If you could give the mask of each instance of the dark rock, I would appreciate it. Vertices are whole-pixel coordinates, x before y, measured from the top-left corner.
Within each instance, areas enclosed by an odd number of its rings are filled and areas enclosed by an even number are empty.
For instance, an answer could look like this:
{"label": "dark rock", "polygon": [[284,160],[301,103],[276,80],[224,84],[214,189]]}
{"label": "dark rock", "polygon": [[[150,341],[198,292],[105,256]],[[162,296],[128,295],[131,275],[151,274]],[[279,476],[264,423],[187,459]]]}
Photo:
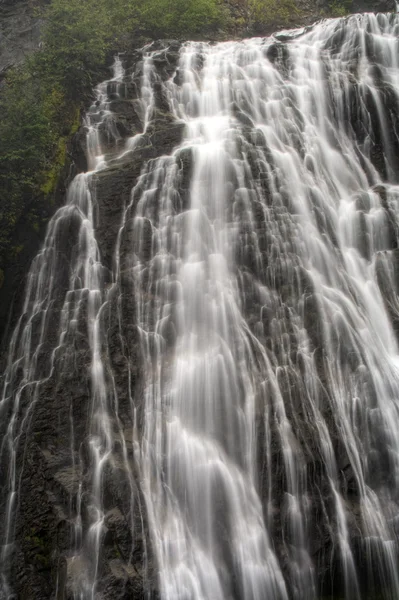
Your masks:
{"label": "dark rock", "polygon": [[35,50],[39,47],[42,24],[42,20],[36,12],[33,4],[25,0],[2,0],[0,3],[0,78],[10,66],[21,63],[25,59],[26,55]]}

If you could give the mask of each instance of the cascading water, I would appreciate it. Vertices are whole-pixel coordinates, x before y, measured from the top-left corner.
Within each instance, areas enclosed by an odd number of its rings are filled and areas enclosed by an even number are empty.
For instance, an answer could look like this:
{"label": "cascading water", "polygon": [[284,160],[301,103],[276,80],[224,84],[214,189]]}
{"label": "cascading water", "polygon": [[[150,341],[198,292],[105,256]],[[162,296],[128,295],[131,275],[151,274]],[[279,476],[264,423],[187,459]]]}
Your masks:
{"label": "cascading water", "polygon": [[[78,175],[69,188],[67,204],[51,219],[46,240],[30,271],[23,312],[11,340],[3,394],[1,462],[4,476],[1,575],[3,598],[13,599],[12,564],[19,551],[18,519],[23,518],[23,487],[36,412],[50,382],[68,409],[67,446],[61,451],[38,441],[40,451],[67,492],[68,544],[54,551],[54,589],[45,597],[82,599],[135,597],[137,577],[144,582],[140,594],[151,597],[154,577],[162,600],[283,600],[291,598],[398,599],[399,419],[399,250],[399,16],[371,14],[323,22],[307,30],[284,32],[270,38],[218,44],[188,43],[181,46],[172,69],[167,48],[144,48],[142,63],[132,76],[117,59],[113,79],[97,88],[97,101],[87,115],[90,173]],[[138,88],[133,104],[143,129],[128,138],[111,108]],[[107,199],[109,214],[118,214],[116,229],[104,220],[104,182],[108,176],[133,188]],[[87,414],[81,414],[62,386],[75,374],[86,381],[80,398],[89,397]],[[127,551],[114,550],[125,528],[128,533]],[[165,143],[171,127],[181,141]],[[111,251],[102,250],[111,236]]]}

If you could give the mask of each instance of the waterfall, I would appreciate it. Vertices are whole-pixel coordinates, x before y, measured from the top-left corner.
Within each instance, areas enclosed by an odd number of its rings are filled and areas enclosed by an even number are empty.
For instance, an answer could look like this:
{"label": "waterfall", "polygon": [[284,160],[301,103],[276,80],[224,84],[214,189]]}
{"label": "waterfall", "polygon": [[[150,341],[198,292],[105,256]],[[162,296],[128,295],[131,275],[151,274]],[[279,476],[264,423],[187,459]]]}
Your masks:
{"label": "waterfall", "polygon": [[[15,563],[21,560],[22,537],[36,548],[50,544],[43,528],[27,537],[26,526],[36,527],[26,499],[39,479],[48,482],[43,491],[49,516],[66,533],[61,545],[51,546],[52,588],[40,597],[86,600],[139,597],[181,600],[398,599],[399,467],[399,15],[366,15],[323,21],[307,29],[284,31],[270,37],[214,44],[195,42],[148,45],[132,68],[122,56],[115,60],[113,79],[96,87],[96,99],[86,116],[88,172],[77,176],[69,187],[66,203],[50,221],[43,247],[30,268],[22,312],[10,341],[0,411],[2,499],[0,598],[16,598]],[[117,113],[122,104],[136,125],[131,131]]]}

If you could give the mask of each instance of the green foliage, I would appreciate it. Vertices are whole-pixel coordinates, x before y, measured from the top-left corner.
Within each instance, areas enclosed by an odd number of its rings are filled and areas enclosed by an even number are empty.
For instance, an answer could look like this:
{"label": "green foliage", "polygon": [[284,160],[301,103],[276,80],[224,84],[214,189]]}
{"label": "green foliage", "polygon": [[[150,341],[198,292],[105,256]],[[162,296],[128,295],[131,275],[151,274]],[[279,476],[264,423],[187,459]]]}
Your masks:
{"label": "green foliage", "polygon": [[288,26],[292,23],[294,18],[298,16],[301,13],[293,0],[248,0],[248,14],[250,27],[254,32],[258,32],[268,28],[283,26]]}
{"label": "green foliage", "polygon": [[226,18],[226,13],[221,3],[217,0],[144,0],[141,4],[139,11],[141,27],[153,37],[172,36],[183,37],[189,37],[212,32],[222,25]]}
{"label": "green foliage", "polygon": [[40,185],[40,190],[46,195],[50,194],[55,188],[57,183],[60,172],[65,163],[66,157],[66,148],[67,140],[64,138],[60,138],[57,145],[57,149],[53,160],[51,164],[49,169],[44,174],[44,180],[41,186]]}
{"label": "green foliage", "polygon": [[23,212],[26,200],[34,191],[38,184],[38,175],[46,166],[50,159],[53,146],[56,138],[56,134],[51,125],[53,116],[51,107],[48,101],[43,98],[40,82],[32,77],[26,65],[21,68],[14,69],[7,78],[0,97],[0,109],[2,116],[0,123],[0,267],[9,252],[10,240],[10,235]]}
{"label": "green foliage", "polygon": [[91,90],[94,76],[103,67],[111,34],[111,19],[107,6],[110,2],[87,0],[52,0],[45,13],[46,25],[43,38],[43,50],[33,56],[34,67],[41,79],[48,80],[50,76],[52,83],[56,82],[68,97],[76,98],[83,92]]}
{"label": "green foliage", "polygon": [[328,12],[328,16],[337,17],[344,17],[350,14],[351,6],[351,0],[334,0],[330,5]]}

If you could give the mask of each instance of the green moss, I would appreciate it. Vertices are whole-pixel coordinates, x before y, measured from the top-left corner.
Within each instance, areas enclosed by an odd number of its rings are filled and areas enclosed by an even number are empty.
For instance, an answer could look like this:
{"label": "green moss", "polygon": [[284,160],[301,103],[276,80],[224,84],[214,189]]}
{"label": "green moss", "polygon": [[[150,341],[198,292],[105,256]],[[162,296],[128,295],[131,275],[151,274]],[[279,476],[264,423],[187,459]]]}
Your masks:
{"label": "green moss", "polygon": [[[170,0],[147,0],[142,4],[137,3],[140,8],[138,12],[141,26],[153,37],[174,36],[194,37],[206,33],[210,33],[218,28],[223,27],[228,17],[228,13],[225,9],[223,3],[216,0],[175,0],[171,3]],[[133,2],[129,2],[133,6]]]}
{"label": "green moss", "polygon": [[38,553],[38,554],[35,555],[35,562],[39,564],[42,569],[49,569],[51,566],[51,561],[49,556]]}
{"label": "green moss", "polygon": [[24,245],[23,244],[19,244],[21,245],[13,246],[12,251],[13,256],[15,257],[19,255],[22,251],[24,247]]}
{"label": "green moss", "polygon": [[60,174],[65,164],[66,160],[66,156],[67,138],[63,137],[59,139],[53,161],[47,171],[43,173],[43,177],[44,181],[40,188],[41,192],[48,195],[54,191],[58,182]]}
{"label": "green moss", "polygon": [[70,135],[72,135],[76,134],[80,127],[81,122],[80,115],[80,109],[76,107],[75,114],[70,131]]}
{"label": "green moss", "polygon": [[37,233],[39,233],[40,229],[40,226],[38,222],[36,221],[35,220],[32,224],[32,229]]}
{"label": "green moss", "polygon": [[123,558],[116,543],[114,543],[114,549],[116,558],[121,559]]}
{"label": "green moss", "polygon": [[44,540],[37,536],[33,536],[31,539],[31,540],[35,545],[37,548],[41,548],[41,549],[45,548]]}
{"label": "green moss", "polygon": [[[60,138],[58,141],[53,158],[48,169],[42,173],[43,182],[40,187],[40,190],[43,194],[48,195],[52,194],[55,190],[61,173],[66,163],[67,145],[69,138],[77,132],[80,126],[80,108],[75,108],[72,121],[69,125],[69,131],[67,135]],[[40,231],[38,223],[36,231]]]}
{"label": "green moss", "polygon": [[24,539],[27,542],[35,548],[35,549],[43,551],[46,547],[46,543],[43,537],[41,537],[37,531],[37,529],[33,527],[30,531],[29,535],[26,535]]}
{"label": "green moss", "polygon": [[350,14],[351,10],[351,0],[333,0],[328,8],[324,12],[325,16],[335,17],[336,18],[340,17],[344,17]]}
{"label": "green moss", "polygon": [[248,24],[251,31],[255,32],[261,32],[266,28],[268,29],[283,26],[289,26],[293,24],[293,20],[299,17],[301,13],[294,0],[248,0]]}

